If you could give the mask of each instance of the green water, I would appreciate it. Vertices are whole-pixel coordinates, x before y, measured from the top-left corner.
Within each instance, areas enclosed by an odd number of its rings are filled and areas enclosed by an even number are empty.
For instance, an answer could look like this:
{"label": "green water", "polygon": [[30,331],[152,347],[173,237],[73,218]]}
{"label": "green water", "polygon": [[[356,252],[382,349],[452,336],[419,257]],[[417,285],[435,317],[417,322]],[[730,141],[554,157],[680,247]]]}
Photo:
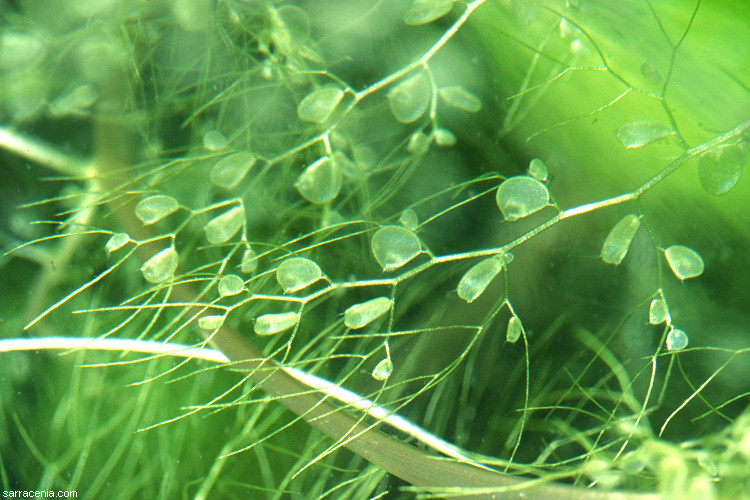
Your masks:
{"label": "green water", "polygon": [[[399,498],[486,495],[522,490],[531,498],[592,498],[604,490],[666,498],[739,498],[749,490],[750,424],[747,409],[750,185],[745,174],[750,122],[750,4],[743,1],[476,0],[288,1],[181,0],[60,2],[0,0],[0,156],[2,179],[0,331],[3,338],[41,338],[34,351],[0,352],[0,477],[4,490],[77,490],[79,498]],[[43,343],[54,337],[137,339],[218,348],[235,364],[111,350],[56,351]],[[280,367],[313,374],[372,401],[455,446],[444,461],[427,439],[318,392]],[[276,360],[274,369],[257,366],[259,358]]]}

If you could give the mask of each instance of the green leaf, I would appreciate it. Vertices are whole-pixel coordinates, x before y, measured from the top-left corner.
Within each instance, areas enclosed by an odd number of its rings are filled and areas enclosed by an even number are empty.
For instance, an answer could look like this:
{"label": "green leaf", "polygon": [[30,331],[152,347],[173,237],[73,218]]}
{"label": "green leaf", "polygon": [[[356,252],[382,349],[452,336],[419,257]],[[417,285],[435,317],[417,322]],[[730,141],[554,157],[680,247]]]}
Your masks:
{"label": "green leaf", "polygon": [[337,163],[333,161],[328,156],[324,156],[307,167],[297,179],[295,186],[301,195],[311,203],[322,204],[332,201],[339,193],[343,184],[343,175]]}
{"label": "green leaf", "polygon": [[372,371],[372,377],[376,380],[383,381],[390,377],[393,369],[393,365],[390,359],[387,358],[380,361]]}
{"label": "green leaf", "polygon": [[290,54],[297,50],[308,40],[310,32],[310,19],[308,14],[301,8],[293,5],[286,5],[276,8],[270,8],[268,12],[271,22],[271,36],[272,40],[282,54]]}
{"label": "green leaf", "polygon": [[285,293],[291,293],[302,289],[314,283],[322,278],[322,272],[318,265],[310,259],[298,257],[294,257],[286,260],[280,264],[276,272],[276,277],[278,282],[284,290]]}
{"label": "green leaf", "polygon": [[659,72],[650,62],[646,61],[647,62],[643,62],[640,68],[643,75],[651,82],[656,84],[660,84],[663,82],[663,78]]}
{"label": "green leaf", "polygon": [[665,138],[670,134],[671,130],[668,125],[660,122],[650,121],[634,121],[625,124],[618,128],[616,134],[618,139],[623,145],[627,149],[639,148],[651,143]]}
{"label": "green leaf", "polygon": [[653,325],[661,324],[669,319],[669,314],[668,307],[665,300],[661,297],[657,297],[652,300],[650,304],[649,311],[649,323]]}
{"label": "green leaf", "polygon": [[302,120],[321,124],[325,122],[339,103],[343,97],[344,93],[341,89],[334,87],[328,87],[316,90],[306,96],[300,103],[297,110],[299,118]]}
{"label": "green leaf", "polygon": [[154,223],[175,212],[180,206],[176,199],[170,196],[164,195],[153,195],[139,201],[135,208],[135,215],[141,220],[144,225],[149,225]]}
{"label": "green leaf", "polygon": [[365,172],[374,166],[377,161],[377,155],[374,149],[367,145],[359,144],[354,146],[352,153],[354,161],[360,171]]}
{"label": "green leaf", "polygon": [[523,326],[520,320],[517,316],[513,315],[509,320],[507,327],[506,334],[506,341],[510,343],[514,343],[521,337],[524,332]]}
{"label": "green leaf", "polygon": [[385,272],[390,271],[400,268],[418,255],[421,251],[421,243],[414,232],[401,226],[397,226],[393,225],[380,228],[373,236],[371,246],[374,256]]}
{"label": "green leaf", "polygon": [[706,192],[712,195],[719,196],[724,194],[731,190],[738,182],[742,173],[743,167],[746,161],[745,150],[738,144],[730,144],[726,145],[721,145],[710,149],[700,156],[698,166],[698,171],[700,182]]}
{"label": "green leaf", "polygon": [[617,265],[621,263],[628,251],[637,231],[640,226],[640,220],[636,215],[630,214],[623,217],[609,232],[603,244],[601,252],[602,260],[606,263]]}
{"label": "green leaf", "polygon": [[457,139],[455,135],[449,130],[442,128],[436,128],[432,133],[433,140],[434,140],[436,145],[440,147],[452,147],[457,143]]}
{"label": "green leaf", "polygon": [[18,71],[26,68],[30,68],[43,59],[47,52],[46,42],[41,37],[30,31],[18,29],[6,28],[11,25],[6,18],[3,26],[4,30],[0,31],[0,70]]}
{"label": "green leaf", "polygon": [[412,154],[418,155],[422,155],[426,153],[429,149],[430,145],[430,140],[428,136],[421,131],[415,131],[409,138],[407,145],[407,151]]}
{"label": "green leaf", "polygon": [[105,245],[105,250],[109,253],[117,250],[125,245],[129,241],[130,241],[128,233],[114,233],[109,239]]}
{"label": "green leaf", "polygon": [[246,273],[250,273],[254,271],[258,266],[257,253],[251,248],[247,248],[243,253],[241,260],[240,267],[241,272]]}
{"label": "green leaf", "polygon": [[409,25],[417,25],[429,23],[447,14],[452,8],[453,0],[414,0],[412,4],[403,17],[405,23]]}
{"label": "green leaf", "polygon": [[299,316],[296,312],[289,312],[268,314],[258,317],[254,326],[254,330],[257,335],[273,335],[295,327],[299,321]]}
{"label": "green leaf", "polygon": [[172,247],[168,247],[154,255],[143,264],[140,269],[145,280],[151,283],[159,283],[172,278],[178,266],[179,256],[176,250]]}
{"label": "green leaf", "polygon": [[491,282],[503,268],[503,257],[492,256],[477,263],[473,266],[464,274],[459,282],[457,289],[457,295],[468,303],[472,302],[476,299],[484,292]]}
{"label": "green leaf", "polygon": [[336,150],[331,157],[331,160],[340,173],[353,178],[362,179],[365,173],[365,171],[362,166],[352,161],[345,153]]}
{"label": "green leaf", "polygon": [[704,270],[704,261],[698,253],[688,247],[680,245],[673,245],[665,250],[665,256],[674,274],[681,280],[692,278],[701,275]]}
{"label": "green leaf", "polygon": [[93,85],[89,84],[84,84],[53,100],[49,105],[49,112],[52,117],[56,118],[60,118],[72,115],[76,115],[85,114],[90,107],[96,102],[98,96]]}
{"label": "green leaf", "polygon": [[683,330],[679,329],[671,329],[667,336],[666,343],[668,351],[679,351],[684,349],[687,347],[689,340],[687,334]]}
{"label": "green leaf", "polygon": [[212,244],[219,244],[227,241],[234,236],[245,223],[245,216],[244,207],[239,205],[216,217],[209,221],[204,230],[208,241]]}
{"label": "green leaf", "polygon": [[417,228],[419,224],[417,215],[415,211],[411,209],[405,209],[401,214],[399,218],[399,223],[406,228],[413,231]]}
{"label": "green leaf", "polygon": [[216,130],[208,130],[203,136],[203,145],[206,150],[211,151],[219,151],[224,149],[228,146],[228,142],[226,138],[220,131]]}
{"label": "green leaf", "polygon": [[421,117],[428,108],[431,98],[432,91],[430,81],[424,72],[420,72],[410,78],[401,82],[388,93],[387,97],[392,113],[399,122],[406,123],[412,123]]}
{"label": "green leaf", "polygon": [[238,276],[233,274],[222,276],[218,284],[218,292],[221,297],[236,295],[244,291],[244,283],[242,279]]}
{"label": "green leaf", "polygon": [[547,168],[544,162],[540,159],[532,159],[529,165],[528,170],[528,174],[532,177],[542,182],[546,182],[548,178],[549,173]]}
{"label": "green leaf", "polygon": [[218,186],[230,189],[236,186],[245,176],[254,164],[257,158],[254,154],[247,152],[238,152],[225,157],[220,160],[215,164],[210,173],[210,178],[212,183]]}
{"label": "green leaf", "polygon": [[460,85],[455,85],[441,88],[438,92],[441,99],[447,104],[456,108],[473,113],[478,112],[481,108],[482,104],[480,99]]}
{"label": "green leaf", "polygon": [[355,304],[347,309],[344,314],[344,322],[347,327],[351,329],[359,329],[369,324],[389,311],[393,305],[393,301],[387,297],[379,297],[359,304]]}
{"label": "green leaf", "polygon": [[509,178],[502,182],[497,191],[496,198],[497,204],[506,220],[513,221],[535,213],[545,207],[549,204],[549,193],[546,186],[537,179],[527,176],[518,176]]}
{"label": "green leaf", "polygon": [[216,330],[222,326],[224,322],[225,318],[223,315],[208,315],[202,317],[198,319],[198,325],[202,330],[212,331]]}

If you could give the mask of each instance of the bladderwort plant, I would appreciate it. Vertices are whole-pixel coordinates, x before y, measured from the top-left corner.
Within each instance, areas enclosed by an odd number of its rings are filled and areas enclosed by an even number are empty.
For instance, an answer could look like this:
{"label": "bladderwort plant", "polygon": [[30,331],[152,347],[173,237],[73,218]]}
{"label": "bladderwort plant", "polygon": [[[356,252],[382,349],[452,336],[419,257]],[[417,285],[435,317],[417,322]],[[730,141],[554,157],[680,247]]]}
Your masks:
{"label": "bladderwort plant", "polygon": [[573,498],[579,499],[744,498],[750,490],[749,346],[750,182],[743,176],[750,126],[750,4],[738,1],[582,0],[355,0],[351,1],[193,0],[111,1],[0,1],[0,134],[3,217],[2,234],[0,479],[5,490],[77,490],[83,498]]}

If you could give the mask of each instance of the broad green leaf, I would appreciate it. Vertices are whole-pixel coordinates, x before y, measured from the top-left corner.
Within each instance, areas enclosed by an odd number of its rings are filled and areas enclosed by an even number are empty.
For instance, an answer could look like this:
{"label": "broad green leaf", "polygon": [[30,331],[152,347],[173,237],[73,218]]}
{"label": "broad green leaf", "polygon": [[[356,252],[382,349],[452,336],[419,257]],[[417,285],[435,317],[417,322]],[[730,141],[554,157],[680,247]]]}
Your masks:
{"label": "broad green leaf", "polygon": [[497,204],[506,220],[513,221],[535,213],[545,207],[549,204],[549,193],[546,186],[537,179],[527,176],[516,176],[507,179],[501,183],[497,191],[496,198]]}
{"label": "broad green leaf", "polygon": [[431,98],[432,91],[430,81],[424,72],[420,72],[410,78],[403,81],[390,90],[387,97],[392,113],[399,122],[406,123],[412,123],[421,117],[428,108]]}
{"label": "broad green leaf", "polygon": [[372,371],[372,377],[376,380],[383,381],[390,377],[393,369],[393,365],[390,359],[387,358],[380,361]]}
{"label": "broad green leaf", "polygon": [[386,297],[379,297],[362,303],[353,305],[346,310],[344,314],[344,322],[347,327],[351,329],[355,329],[362,328],[388,312],[391,308],[393,304],[392,300]]}
{"label": "broad green leaf", "polygon": [[256,156],[248,152],[240,152],[232,154],[221,159],[215,164],[210,173],[211,182],[215,185],[229,189],[235,187],[245,176],[249,171],[257,159]]}
{"label": "broad green leaf", "polygon": [[419,224],[417,215],[415,211],[411,209],[405,209],[401,214],[399,218],[399,223],[406,228],[413,231],[417,228]]}
{"label": "broad green leaf", "polygon": [[60,118],[72,115],[79,115],[86,112],[96,101],[98,96],[93,85],[89,84],[85,84],[75,88],[69,92],[58,97],[51,102],[48,107],[50,115],[55,118]]}
{"label": "broad green leaf", "polygon": [[219,151],[225,149],[228,145],[228,141],[224,135],[217,130],[208,130],[203,136],[203,145],[206,150],[211,151]]}
{"label": "broad green leaf", "polygon": [[374,149],[366,145],[360,144],[355,146],[354,147],[352,153],[354,161],[361,171],[366,171],[373,167],[377,161],[377,155]]}
{"label": "broad green leaf", "polygon": [[684,349],[687,347],[689,340],[687,334],[683,330],[679,329],[671,329],[667,336],[666,343],[668,351],[679,351]]}
{"label": "broad green leaf", "polygon": [[649,62],[647,61],[641,64],[641,72],[647,79],[653,83],[658,84],[662,83],[663,79],[659,71]]}
{"label": "broad green leaf", "polygon": [[450,131],[446,129],[442,128],[438,128],[432,131],[432,137],[436,145],[440,147],[452,147],[457,143],[457,139],[455,135]]}
{"label": "broad green leaf", "polygon": [[159,283],[171,279],[177,269],[179,258],[177,251],[173,247],[169,247],[154,255],[143,264],[140,269],[145,280],[151,283]]}
{"label": "broad green leaf", "polygon": [[699,254],[693,250],[685,246],[679,245],[673,245],[665,250],[665,256],[674,274],[681,280],[692,278],[701,275],[704,270],[704,264],[703,260]]}
{"label": "broad green leaf", "polygon": [[321,65],[325,63],[325,61],[318,51],[316,51],[310,44],[306,44],[298,47],[297,51],[299,55],[310,61],[315,63]]}
{"label": "broad green leaf", "polygon": [[421,244],[418,238],[414,232],[401,226],[392,225],[383,227],[376,231],[372,238],[371,245],[373,255],[385,272],[390,271],[400,268],[418,255],[421,251]]}
{"label": "broad green leaf", "polygon": [[506,334],[506,341],[510,343],[514,343],[521,337],[524,332],[523,326],[520,320],[517,316],[513,315],[509,320],[507,327]]}
{"label": "broad green leaf", "polygon": [[455,85],[441,88],[438,92],[441,99],[447,104],[456,108],[464,110],[472,113],[477,112],[481,109],[481,100],[473,94],[460,85]]}
{"label": "broad green leaf", "polygon": [[661,297],[657,297],[652,300],[650,304],[649,311],[649,323],[653,325],[661,324],[669,319],[668,307],[665,300]]}
{"label": "broad green leaf", "polygon": [[601,254],[602,260],[606,263],[617,265],[621,263],[628,251],[637,231],[640,226],[640,220],[636,215],[630,214],[625,216],[611,229],[604,242],[602,247]]}
{"label": "broad green leaf", "polygon": [[240,268],[241,272],[246,273],[252,273],[256,269],[258,265],[257,254],[252,248],[247,248],[244,252],[241,259]]}
{"label": "broad green leaf", "polygon": [[5,71],[17,71],[32,67],[46,56],[47,50],[46,44],[42,37],[30,31],[8,28],[14,25],[6,19],[1,32],[0,30],[0,70]]}
{"label": "broad green leaf", "polygon": [[651,143],[665,138],[670,134],[671,130],[668,125],[660,122],[650,121],[633,121],[625,124],[618,128],[616,134],[618,139],[623,145],[627,149],[639,148]]}
{"label": "broad green leaf", "polygon": [[322,272],[318,265],[310,259],[298,257],[294,257],[286,260],[279,265],[276,272],[276,277],[278,282],[284,290],[285,293],[291,293],[302,289],[314,283],[322,278]]}
{"label": "broad green leaf", "polygon": [[418,155],[422,155],[426,153],[429,149],[430,145],[430,140],[428,136],[421,131],[416,131],[411,135],[407,144],[407,151],[412,154]]}
{"label": "broad green leaf", "polygon": [[532,159],[529,165],[528,170],[528,174],[533,177],[542,182],[546,182],[548,178],[548,170],[544,162],[540,159]]}
{"label": "broad green leaf", "polygon": [[268,314],[258,317],[255,323],[254,328],[255,333],[259,335],[273,335],[295,327],[299,321],[299,316],[296,312],[289,312]]}
{"label": "broad green leaf", "polygon": [[343,152],[337,151],[331,156],[331,160],[335,165],[339,172],[340,172],[347,176],[360,179],[364,176],[365,172],[361,165],[354,162]]}
{"label": "broad green leaf", "polygon": [[417,25],[429,23],[447,14],[452,8],[453,0],[414,0],[412,4],[403,17],[405,23],[409,25]]}
{"label": "broad green leaf", "polygon": [[323,204],[332,201],[339,193],[343,184],[343,176],[341,171],[336,162],[332,161],[330,157],[324,156],[307,167],[297,179],[295,186],[302,196],[312,203],[319,204]]}
{"label": "broad green leaf", "polygon": [[245,223],[245,214],[243,206],[239,205],[216,217],[210,220],[204,229],[208,241],[212,244],[218,244],[226,242],[236,234]]}
{"label": "broad green leaf", "polygon": [[212,331],[216,330],[221,327],[224,322],[225,318],[223,315],[208,315],[202,317],[198,319],[198,325],[202,330]]}
{"label": "broad green leaf", "polygon": [[292,5],[286,5],[276,8],[269,8],[268,12],[271,22],[271,37],[274,44],[281,53],[286,54],[290,54],[299,49],[308,40],[310,32],[310,19],[307,13],[299,7]]}
{"label": "broad green leaf", "polygon": [[300,103],[297,110],[299,118],[302,120],[321,124],[325,122],[330,116],[343,97],[344,93],[341,89],[334,87],[326,87],[314,91],[307,95]]}
{"label": "broad green leaf", "polygon": [[700,156],[698,166],[698,172],[700,181],[705,191],[712,195],[719,196],[724,194],[731,190],[736,184],[740,178],[746,158],[744,149],[738,144],[729,144],[727,145],[721,145],[710,149]]}
{"label": "broad green leaf", "polygon": [[149,225],[154,223],[175,212],[180,206],[176,199],[170,196],[164,195],[154,195],[143,199],[138,202],[135,208],[135,215],[141,220],[144,225]]}
{"label": "broad green leaf", "polygon": [[479,297],[486,289],[491,282],[503,268],[503,259],[499,257],[494,256],[485,259],[477,263],[473,266],[464,274],[459,282],[457,289],[457,293],[460,298],[470,303]]}
{"label": "broad green leaf", "polygon": [[222,276],[218,284],[218,292],[221,297],[236,295],[244,291],[244,283],[242,279],[238,276],[233,274]]}
{"label": "broad green leaf", "polygon": [[122,247],[129,241],[130,241],[128,233],[114,233],[109,239],[105,245],[105,248],[108,254],[115,251]]}

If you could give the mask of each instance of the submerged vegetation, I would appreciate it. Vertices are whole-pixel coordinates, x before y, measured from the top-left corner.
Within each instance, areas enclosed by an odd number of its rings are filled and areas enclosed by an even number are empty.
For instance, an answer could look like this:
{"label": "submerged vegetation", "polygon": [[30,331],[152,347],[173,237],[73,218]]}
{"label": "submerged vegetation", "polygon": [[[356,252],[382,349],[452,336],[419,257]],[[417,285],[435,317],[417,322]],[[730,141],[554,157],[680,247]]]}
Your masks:
{"label": "submerged vegetation", "polygon": [[4,165],[0,313],[0,479],[5,490],[57,489],[116,498],[342,498],[483,497],[519,491],[534,498],[737,498],[750,491],[749,358],[750,181],[743,174],[750,135],[750,5],[743,1],[579,0],[356,0],[352,1],[192,0],[114,1],[0,0],[0,159]]}

